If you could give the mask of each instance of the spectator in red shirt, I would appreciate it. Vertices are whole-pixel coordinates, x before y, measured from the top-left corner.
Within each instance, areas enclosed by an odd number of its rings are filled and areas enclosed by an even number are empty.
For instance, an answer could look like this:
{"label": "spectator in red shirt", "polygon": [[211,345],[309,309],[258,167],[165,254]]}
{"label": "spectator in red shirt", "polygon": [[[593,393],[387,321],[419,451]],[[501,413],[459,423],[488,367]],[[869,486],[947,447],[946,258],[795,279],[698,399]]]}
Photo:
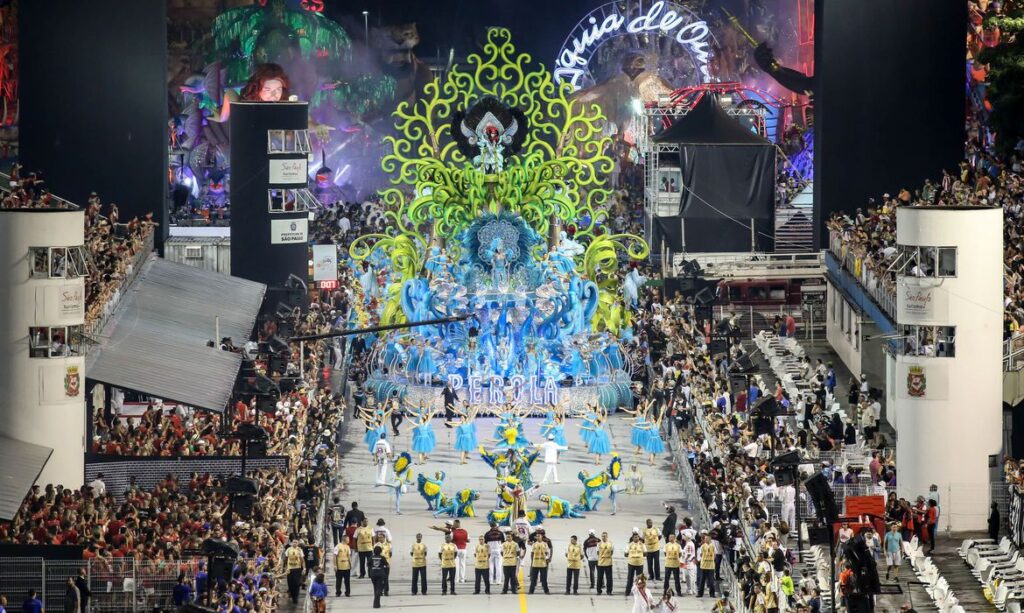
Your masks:
{"label": "spectator in red shirt", "polygon": [[451,533],[453,542],[457,549],[457,580],[461,583],[466,582],[466,554],[469,538],[468,533],[465,529],[461,527],[460,520],[454,520]]}
{"label": "spectator in red shirt", "polygon": [[927,532],[927,536],[930,546],[928,553],[931,553],[934,549],[937,529],[938,517],[938,506],[936,500],[929,500],[925,518],[925,523]]}

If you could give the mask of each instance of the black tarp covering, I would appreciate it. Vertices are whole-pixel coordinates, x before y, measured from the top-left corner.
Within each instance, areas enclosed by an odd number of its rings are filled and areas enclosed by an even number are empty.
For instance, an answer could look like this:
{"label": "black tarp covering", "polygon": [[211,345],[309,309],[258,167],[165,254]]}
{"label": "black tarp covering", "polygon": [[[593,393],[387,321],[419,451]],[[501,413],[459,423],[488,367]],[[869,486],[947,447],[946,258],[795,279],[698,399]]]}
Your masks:
{"label": "black tarp covering", "polygon": [[654,138],[655,142],[679,144],[683,188],[681,192],[679,214],[685,221],[685,246],[687,252],[724,252],[747,251],[751,249],[751,222],[755,227],[756,251],[771,251],[774,218],[775,148],[769,141],[750,131],[721,108],[713,96],[706,94],[691,111]]}

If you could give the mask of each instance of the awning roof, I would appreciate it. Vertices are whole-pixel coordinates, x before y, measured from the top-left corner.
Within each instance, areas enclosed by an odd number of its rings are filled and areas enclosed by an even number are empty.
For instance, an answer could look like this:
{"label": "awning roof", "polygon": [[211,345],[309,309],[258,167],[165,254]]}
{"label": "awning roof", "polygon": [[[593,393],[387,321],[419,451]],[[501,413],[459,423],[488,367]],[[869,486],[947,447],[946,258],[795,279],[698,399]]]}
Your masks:
{"label": "awning roof", "polygon": [[0,521],[8,521],[12,520],[52,454],[53,449],[0,435]]}
{"label": "awning roof", "polygon": [[266,285],[152,257],[119,303],[98,344],[89,352],[85,371],[88,379],[217,412],[222,412],[229,401],[241,363],[241,355],[206,346],[209,340],[220,341],[215,336],[215,317],[219,317],[219,336],[230,337],[238,344],[248,340],[253,330],[266,289]]}

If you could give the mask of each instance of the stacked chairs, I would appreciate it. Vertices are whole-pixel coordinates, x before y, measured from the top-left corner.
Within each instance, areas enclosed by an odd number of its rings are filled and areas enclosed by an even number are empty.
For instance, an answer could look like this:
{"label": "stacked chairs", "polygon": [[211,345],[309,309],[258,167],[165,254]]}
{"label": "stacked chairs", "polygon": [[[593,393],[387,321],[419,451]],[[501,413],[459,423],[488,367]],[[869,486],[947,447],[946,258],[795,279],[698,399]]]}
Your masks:
{"label": "stacked chairs", "polygon": [[1024,598],[1024,558],[1008,538],[1004,537],[998,544],[990,539],[965,539],[957,552],[970,568],[972,574],[991,595],[993,603],[999,611],[1021,613],[1021,603]]}

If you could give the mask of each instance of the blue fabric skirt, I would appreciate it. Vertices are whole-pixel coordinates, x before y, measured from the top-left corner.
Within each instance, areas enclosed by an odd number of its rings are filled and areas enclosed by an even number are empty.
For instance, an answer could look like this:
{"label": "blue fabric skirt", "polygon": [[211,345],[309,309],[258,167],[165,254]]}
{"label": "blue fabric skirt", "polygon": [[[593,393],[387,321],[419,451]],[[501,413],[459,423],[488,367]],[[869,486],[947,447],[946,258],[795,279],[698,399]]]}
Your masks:
{"label": "blue fabric skirt", "polygon": [[560,425],[556,425],[549,431],[554,437],[554,441],[558,444],[562,446],[568,446],[564,431],[564,426]]}
{"label": "blue fabric skirt", "polygon": [[475,450],[478,446],[475,433],[472,424],[462,424],[456,428],[456,439],[454,447],[458,451],[471,452]]}
{"label": "blue fabric skirt", "polygon": [[639,420],[632,426],[631,433],[631,444],[636,447],[643,447],[647,437],[648,430],[641,427],[641,426],[646,424],[645,420]]}
{"label": "blue fabric skirt", "polygon": [[593,433],[593,437],[589,444],[588,449],[590,453],[597,454],[607,454],[611,452],[611,443],[610,438],[607,432],[603,427]]}
{"label": "blue fabric skirt", "polygon": [[665,446],[663,441],[660,436],[660,433],[656,430],[651,430],[647,432],[647,440],[645,441],[644,448],[646,452],[654,454],[660,454],[664,452]]}
{"label": "blue fabric skirt", "polygon": [[412,448],[415,453],[428,453],[432,452],[435,446],[434,434],[430,424],[415,427],[413,437]]}

